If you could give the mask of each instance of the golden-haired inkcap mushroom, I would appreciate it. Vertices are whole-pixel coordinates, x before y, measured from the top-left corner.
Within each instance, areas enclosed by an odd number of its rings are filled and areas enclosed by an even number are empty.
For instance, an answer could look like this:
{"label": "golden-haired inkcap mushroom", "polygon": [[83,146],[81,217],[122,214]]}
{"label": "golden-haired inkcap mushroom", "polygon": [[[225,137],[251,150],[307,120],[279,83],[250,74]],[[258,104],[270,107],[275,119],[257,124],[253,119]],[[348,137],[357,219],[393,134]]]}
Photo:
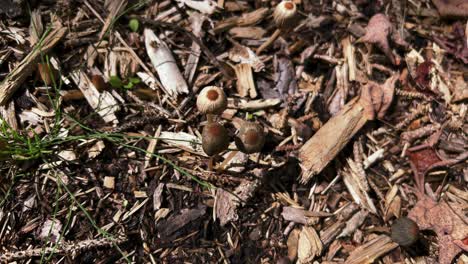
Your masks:
{"label": "golden-haired inkcap mushroom", "polygon": [[239,130],[239,133],[235,141],[237,148],[242,152],[248,154],[260,152],[263,147],[265,143],[265,136],[263,128],[260,124],[253,122],[248,122],[244,122]]}
{"label": "golden-haired inkcap mushroom", "polygon": [[273,18],[275,23],[278,28],[282,28],[290,26],[294,20],[297,12],[297,8],[295,3],[292,1],[287,0],[279,3],[276,7],[273,13]]}
{"label": "golden-haired inkcap mushroom", "polygon": [[227,149],[229,145],[229,137],[228,132],[224,126],[218,123],[211,122],[204,126],[202,133],[202,147],[204,151],[210,158],[208,167],[211,172],[213,169],[213,157],[218,154]]}
{"label": "golden-haired inkcap mushroom", "polygon": [[197,98],[196,104],[198,109],[202,114],[213,115],[217,115],[222,113],[226,109],[227,105],[227,100],[226,96],[224,92],[221,88],[214,86],[208,86],[203,88],[199,94]]}

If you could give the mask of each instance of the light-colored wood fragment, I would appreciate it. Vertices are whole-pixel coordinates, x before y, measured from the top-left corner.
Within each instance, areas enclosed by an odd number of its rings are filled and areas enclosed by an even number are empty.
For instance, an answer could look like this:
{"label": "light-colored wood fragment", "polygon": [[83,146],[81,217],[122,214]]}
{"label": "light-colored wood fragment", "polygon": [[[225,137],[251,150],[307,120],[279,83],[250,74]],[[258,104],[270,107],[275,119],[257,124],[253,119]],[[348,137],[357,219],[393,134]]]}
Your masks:
{"label": "light-colored wood fragment", "polygon": [[[193,80],[199,60],[201,52],[201,49],[197,42],[193,41],[191,47],[191,51],[186,63],[185,67],[184,76],[188,83],[191,84]],[[192,32],[196,37],[201,39],[206,34],[202,29],[202,24],[206,21],[207,17],[199,13],[192,13],[189,19],[191,23]]]}
{"label": "light-colored wood fragment", "polygon": [[241,109],[241,110],[252,111],[261,110],[273,107],[278,105],[281,103],[281,99],[274,98],[272,99],[245,100],[241,99],[239,100],[230,98],[229,100],[228,98],[228,108]]}
{"label": "light-colored wood fragment", "polygon": [[109,176],[105,176],[104,179],[103,183],[103,187],[110,189],[114,189],[115,185],[115,177]]}
{"label": "light-colored wood fragment", "polygon": [[127,0],[113,0],[111,1],[106,1],[105,7],[109,12],[107,17],[102,28],[101,32],[98,39],[102,39],[103,37],[107,32],[112,23],[120,14],[124,9],[127,4]]}
{"label": "light-colored wood fragment", "polygon": [[171,51],[164,41],[158,38],[152,30],[147,28],[144,31],[146,51],[151,61],[153,66],[157,72],[162,85],[167,93],[172,96],[176,96],[180,94],[189,92],[187,84],[181,73],[173,56]]}
{"label": "light-colored wood fragment", "polygon": [[343,148],[349,141],[364,125],[368,120],[367,116],[364,113],[365,106],[356,98],[348,103],[333,117],[322,127],[318,130],[316,134],[304,144],[299,151],[299,159],[301,160],[302,174],[301,182],[306,183],[315,175],[321,172],[328,164]]}
{"label": "light-colored wood fragment", "polygon": [[315,229],[309,226],[304,226],[299,236],[298,247],[298,263],[311,263],[315,257],[320,255],[323,249],[322,243]]}
{"label": "light-colored wood fragment", "polygon": [[217,24],[214,29],[215,34],[218,34],[222,32],[230,29],[230,28],[238,26],[241,27],[254,25],[258,23],[266,17],[270,9],[266,8],[261,8],[248,13],[244,13],[242,16],[238,17],[232,17],[222,21]]}
{"label": "light-colored wood fragment", "polygon": [[232,27],[228,32],[233,38],[240,39],[253,39],[257,40],[262,39],[265,35],[266,34],[266,30],[260,27]]}
{"label": "light-colored wood fragment", "polygon": [[31,22],[29,28],[29,34],[30,36],[29,41],[31,46],[35,45],[40,39],[40,38],[43,33],[43,26],[39,9],[36,9],[31,12]]}
{"label": "light-colored wood fragment", "polygon": [[0,114],[4,122],[5,121],[7,123],[9,127],[16,131],[19,129],[18,122],[16,117],[16,113],[14,103],[12,100],[11,102],[6,105],[0,106]]}
{"label": "light-colored wood fragment", "polygon": [[70,73],[71,77],[83,94],[86,99],[90,105],[103,119],[107,123],[118,124],[118,120],[115,114],[120,108],[116,99],[108,92],[104,90],[101,94],[94,85],[91,81],[87,75],[80,70]]}
{"label": "light-colored wood fragment", "polygon": [[201,145],[201,140],[197,137],[193,135],[184,132],[180,132],[176,133],[167,131],[163,131],[160,135],[160,140],[170,145],[195,154],[203,156],[208,156],[204,152]]}
{"label": "light-colored wood fragment", "polygon": [[237,79],[237,89],[238,93],[241,97],[245,97],[249,96],[252,98],[256,98],[258,94],[257,93],[254,82],[253,77],[252,69],[250,65],[245,63],[240,63],[242,64],[237,64],[234,68],[236,73]]}
{"label": "light-colored wood fragment", "polygon": [[144,168],[146,168],[149,166],[151,159],[153,156],[152,154],[154,153],[156,146],[158,142],[158,138],[160,135],[162,127],[163,126],[159,125],[154,135],[154,138],[150,139],[147,149],[147,154],[146,152],[145,159]]}
{"label": "light-colored wood fragment", "polygon": [[0,85],[0,105],[5,105],[10,98],[16,90],[31,74],[36,66],[36,64],[39,60],[42,54],[46,54],[50,50],[65,36],[68,29],[57,23],[53,29],[49,32],[42,42],[36,44],[32,50],[14,69],[2,82]]}
{"label": "light-colored wood fragment", "polygon": [[138,199],[139,198],[147,198],[147,195],[145,191],[134,191],[134,197]]}
{"label": "light-colored wood fragment", "polygon": [[350,36],[348,36],[341,41],[341,43],[343,47],[343,52],[347,62],[348,66],[349,74],[348,72],[349,81],[355,81],[356,79],[356,67],[355,52],[355,48],[353,44],[352,44],[350,40]]}
{"label": "light-colored wood fragment", "polygon": [[378,258],[386,254],[392,250],[398,247],[398,244],[392,242],[391,238],[386,235],[381,235],[377,237],[360,246],[351,252],[350,256],[346,259],[345,263],[350,264],[369,264],[373,263]]}

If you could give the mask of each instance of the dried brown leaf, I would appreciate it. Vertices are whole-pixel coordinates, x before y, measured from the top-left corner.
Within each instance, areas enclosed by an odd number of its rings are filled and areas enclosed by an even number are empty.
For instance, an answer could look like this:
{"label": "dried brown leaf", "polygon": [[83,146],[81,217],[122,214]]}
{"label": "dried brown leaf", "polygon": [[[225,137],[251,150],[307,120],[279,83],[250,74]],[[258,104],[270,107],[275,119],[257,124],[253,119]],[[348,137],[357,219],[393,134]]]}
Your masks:
{"label": "dried brown leaf", "polygon": [[466,205],[455,203],[451,203],[444,201],[437,202],[425,195],[419,193],[419,200],[410,212],[409,211],[408,217],[415,221],[421,230],[431,230],[435,232],[438,238],[439,246],[439,264],[447,264],[451,263],[454,257],[463,250],[468,251],[468,245],[466,244],[468,237],[468,219],[463,211]]}

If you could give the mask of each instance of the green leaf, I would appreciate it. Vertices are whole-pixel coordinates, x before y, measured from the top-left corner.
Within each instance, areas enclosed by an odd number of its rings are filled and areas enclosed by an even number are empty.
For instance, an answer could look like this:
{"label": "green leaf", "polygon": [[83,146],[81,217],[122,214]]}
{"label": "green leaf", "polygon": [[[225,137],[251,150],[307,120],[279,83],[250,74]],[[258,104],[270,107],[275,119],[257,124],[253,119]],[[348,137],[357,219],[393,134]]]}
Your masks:
{"label": "green leaf", "polygon": [[123,88],[128,89],[129,89],[133,88],[134,84],[131,82],[129,82],[129,83],[123,86]]}
{"label": "green leaf", "polygon": [[110,83],[112,87],[117,88],[121,88],[123,87],[123,83],[121,79],[117,76],[111,76],[109,79],[109,83]]}
{"label": "green leaf", "polygon": [[130,31],[137,32],[139,28],[139,21],[136,19],[134,18],[130,20],[129,23],[129,28],[132,30]]}
{"label": "green leaf", "polygon": [[129,82],[134,84],[138,84],[142,81],[137,77],[130,77],[129,80]]}

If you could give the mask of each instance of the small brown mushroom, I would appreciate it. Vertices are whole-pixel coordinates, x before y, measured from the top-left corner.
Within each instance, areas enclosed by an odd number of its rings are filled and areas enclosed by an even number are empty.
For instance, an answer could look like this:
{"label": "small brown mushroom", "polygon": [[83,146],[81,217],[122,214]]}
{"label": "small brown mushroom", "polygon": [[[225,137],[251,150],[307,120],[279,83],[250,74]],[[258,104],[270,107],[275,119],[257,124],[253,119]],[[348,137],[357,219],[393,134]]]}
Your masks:
{"label": "small brown mushroom", "polygon": [[202,147],[205,153],[210,157],[209,166],[209,170],[213,170],[213,160],[214,156],[220,153],[228,148],[229,144],[229,137],[228,132],[224,126],[218,123],[211,122],[204,126],[202,133]]}
{"label": "small brown mushroom", "polygon": [[412,220],[406,217],[402,217],[394,221],[394,222],[391,228],[391,236],[392,240],[401,246],[409,246],[415,243],[419,238],[419,228],[417,224]]}
{"label": "small brown mushroom", "polygon": [[253,122],[245,122],[239,130],[239,134],[235,141],[237,148],[244,153],[249,154],[253,153],[260,152],[264,145],[265,141],[265,136],[263,128],[260,124]]}
{"label": "small brown mushroom", "polygon": [[208,122],[213,122],[213,115],[218,115],[222,113],[226,109],[227,105],[227,98],[224,92],[221,88],[214,86],[208,86],[203,88],[197,98],[196,104],[199,111],[203,114],[207,115]]}

